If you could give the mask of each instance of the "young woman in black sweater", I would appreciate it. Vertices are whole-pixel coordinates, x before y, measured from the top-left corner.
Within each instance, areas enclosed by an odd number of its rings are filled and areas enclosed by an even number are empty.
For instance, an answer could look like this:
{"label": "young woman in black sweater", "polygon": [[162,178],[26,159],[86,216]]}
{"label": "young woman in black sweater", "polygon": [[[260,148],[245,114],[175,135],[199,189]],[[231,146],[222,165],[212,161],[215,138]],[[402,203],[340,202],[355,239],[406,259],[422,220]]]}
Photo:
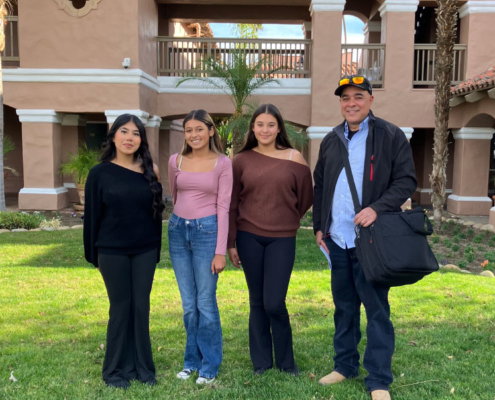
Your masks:
{"label": "young woman in black sweater", "polygon": [[138,117],[124,113],[116,119],[107,136],[107,144],[101,159],[102,163],[90,170],[85,189],[84,244],[86,260],[94,265],[101,273],[106,287],[110,305],[106,350],[102,374],[106,386],[128,388],[130,380],[137,380],[152,385],[156,384],[149,332],[150,294],[156,265],[160,258],[163,202],[158,170],[151,159],[145,129]]}

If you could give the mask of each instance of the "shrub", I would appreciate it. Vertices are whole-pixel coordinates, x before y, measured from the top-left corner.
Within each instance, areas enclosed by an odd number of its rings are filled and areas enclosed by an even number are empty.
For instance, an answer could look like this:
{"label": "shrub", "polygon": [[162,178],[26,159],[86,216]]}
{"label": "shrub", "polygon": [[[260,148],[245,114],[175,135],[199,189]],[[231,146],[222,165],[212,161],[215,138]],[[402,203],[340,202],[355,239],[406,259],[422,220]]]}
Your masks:
{"label": "shrub", "polygon": [[0,229],[34,229],[39,227],[41,222],[45,220],[45,217],[41,214],[36,212],[32,214],[21,212],[0,212]]}
{"label": "shrub", "polygon": [[484,258],[490,262],[493,263],[495,263],[495,253],[493,252],[485,252],[484,254]]}
{"label": "shrub", "polygon": [[474,230],[470,228],[469,230],[468,228],[467,235],[469,236],[473,236],[474,234]]}
{"label": "shrub", "polygon": [[447,230],[449,226],[447,223],[444,223],[442,224],[440,229],[443,231]]}
{"label": "shrub", "polygon": [[445,239],[443,243],[445,247],[450,248],[452,247],[452,243],[449,239]]}
{"label": "shrub", "polygon": [[440,237],[438,236],[431,236],[431,242],[434,244],[438,244],[440,241]]}
{"label": "shrub", "polygon": [[478,243],[482,243],[483,239],[484,239],[483,236],[484,235],[479,235],[475,236],[473,239],[472,238],[473,242]]}
{"label": "shrub", "polygon": [[41,229],[48,228],[54,228],[56,229],[60,227],[61,225],[61,223],[60,218],[53,218],[50,220],[46,220],[46,219],[42,221],[41,222],[39,226]]}
{"label": "shrub", "polygon": [[467,246],[464,251],[464,255],[467,261],[468,262],[470,263],[474,261],[475,255],[474,250],[471,246]]}
{"label": "shrub", "polygon": [[458,235],[460,239],[466,239],[466,234],[464,233],[459,233]]}
{"label": "shrub", "polygon": [[465,261],[459,261],[458,264],[459,268],[465,269],[467,266],[467,262]]}
{"label": "shrub", "polygon": [[456,235],[459,233],[460,233],[461,229],[461,225],[456,225],[454,229],[453,230],[453,234]]}
{"label": "shrub", "polygon": [[451,248],[451,249],[453,252],[457,252],[459,249],[459,245],[455,244],[453,244]]}
{"label": "shrub", "polygon": [[452,241],[453,243],[458,244],[460,241],[460,239],[458,235],[454,235],[456,236],[453,236]]}

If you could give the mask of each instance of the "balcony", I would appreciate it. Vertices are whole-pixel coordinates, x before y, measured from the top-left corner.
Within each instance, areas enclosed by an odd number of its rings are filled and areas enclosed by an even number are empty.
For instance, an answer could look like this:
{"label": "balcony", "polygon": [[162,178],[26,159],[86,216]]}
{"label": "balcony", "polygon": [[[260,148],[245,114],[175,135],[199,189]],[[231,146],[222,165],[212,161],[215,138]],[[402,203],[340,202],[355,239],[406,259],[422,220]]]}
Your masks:
{"label": "balcony", "polygon": [[342,44],[342,76],[348,76],[358,74],[366,77],[370,82],[374,88],[383,88],[384,80],[384,76],[385,44]]}
{"label": "balcony", "polygon": [[170,37],[158,37],[158,75],[177,77],[193,74],[200,76],[208,76],[210,72],[204,68],[203,62],[209,57],[223,63],[228,63],[232,56],[233,51],[244,53],[248,62],[253,65],[263,59],[267,61],[262,66],[260,73],[265,70],[279,68],[277,72],[271,76],[275,78],[309,78],[311,73],[311,52],[312,40],[253,39],[209,38]]}
{"label": "balcony", "polygon": [[[413,83],[413,88],[431,88],[436,85],[435,76],[435,70],[437,53],[436,44],[415,44],[415,59]],[[454,85],[462,82],[466,79],[465,76],[467,56],[467,45],[459,44],[454,45],[452,81],[452,85]]]}
{"label": "balcony", "polygon": [[18,29],[18,16],[6,16],[7,24],[5,30],[5,49],[1,53],[2,62],[2,66],[6,68],[13,67],[19,67],[19,52]]}

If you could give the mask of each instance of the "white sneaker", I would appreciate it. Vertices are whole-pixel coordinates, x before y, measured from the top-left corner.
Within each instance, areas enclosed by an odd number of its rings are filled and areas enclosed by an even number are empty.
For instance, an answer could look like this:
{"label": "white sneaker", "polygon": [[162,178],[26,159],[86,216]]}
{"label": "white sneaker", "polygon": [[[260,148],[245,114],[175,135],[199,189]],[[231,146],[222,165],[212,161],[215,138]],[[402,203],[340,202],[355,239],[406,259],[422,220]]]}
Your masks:
{"label": "white sneaker", "polygon": [[179,372],[176,376],[177,378],[185,380],[189,379],[193,371],[189,369],[183,369],[183,370]]}
{"label": "white sneaker", "polygon": [[200,376],[199,376],[196,381],[196,384],[200,385],[204,385],[212,383],[215,379],[216,378],[208,378]]}

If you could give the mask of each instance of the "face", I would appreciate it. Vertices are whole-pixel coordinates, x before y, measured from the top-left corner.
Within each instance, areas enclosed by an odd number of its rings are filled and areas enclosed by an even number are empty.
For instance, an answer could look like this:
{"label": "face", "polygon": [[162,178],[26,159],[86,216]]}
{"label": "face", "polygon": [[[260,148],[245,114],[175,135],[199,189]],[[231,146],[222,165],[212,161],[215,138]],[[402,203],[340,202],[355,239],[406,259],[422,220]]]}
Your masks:
{"label": "face", "polygon": [[348,86],[343,91],[340,100],[342,116],[345,118],[351,130],[355,130],[359,129],[359,125],[366,119],[369,113],[374,97],[367,91],[354,86]]}
{"label": "face", "polygon": [[209,148],[209,143],[210,137],[212,137],[214,133],[213,127],[209,129],[207,125],[200,121],[194,120],[190,120],[186,122],[184,129],[186,143],[194,150],[200,150],[204,148]]}
{"label": "face", "polygon": [[141,139],[139,131],[137,127],[134,122],[130,121],[122,126],[117,130],[113,139],[117,152],[126,155],[131,155],[135,153],[139,148],[141,143]]}
{"label": "face", "polygon": [[269,114],[263,113],[258,116],[255,120],[252,129],[259,144],[266,146],[275,145],[275,143],[277,136],[280,131],[277,120],[274,116]]}

